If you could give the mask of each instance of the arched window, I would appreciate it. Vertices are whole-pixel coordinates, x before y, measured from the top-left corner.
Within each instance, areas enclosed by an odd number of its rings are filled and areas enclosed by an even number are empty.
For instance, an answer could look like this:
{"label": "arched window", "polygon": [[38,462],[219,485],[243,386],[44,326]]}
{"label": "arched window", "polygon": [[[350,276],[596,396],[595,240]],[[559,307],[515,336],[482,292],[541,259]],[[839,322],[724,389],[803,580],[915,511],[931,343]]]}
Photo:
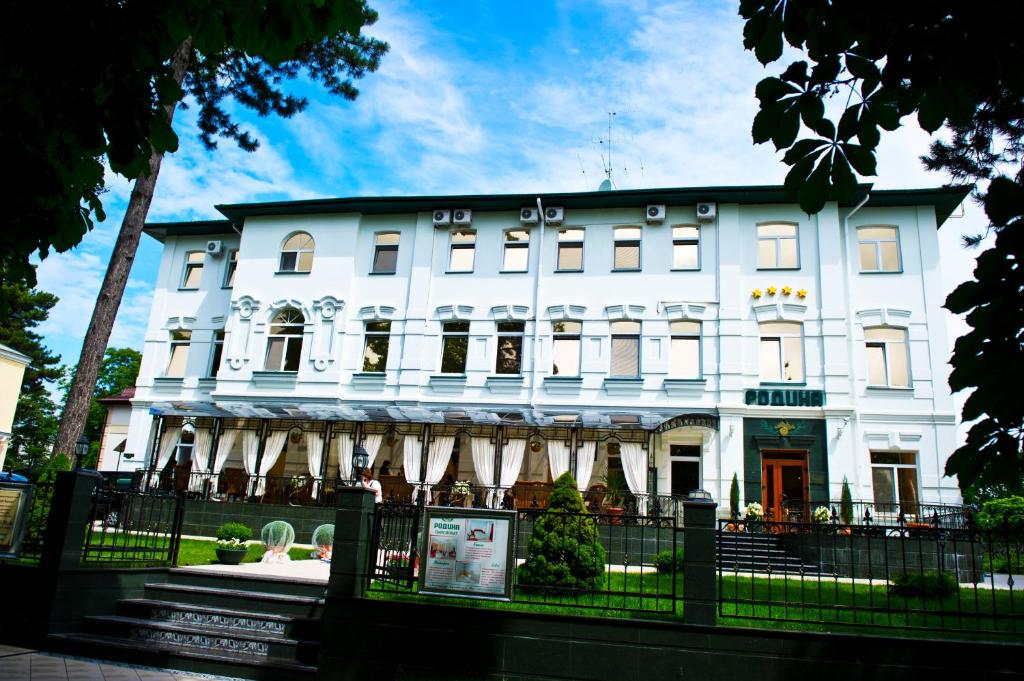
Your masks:
{"label": "arched window", "polygon": [[760,323],[760,378],[762,382],[804,382],[804,370],[802,324],[794,322],[777,321]]}
{"label": "arched window", "polygon": [[314,239],[306,232],[296,232],[285,241],[281,251],[279,272],[288,272],[307,273],[311,271],[315,246]]}
{"label": "arched window", "polygon": [[302,312],[293,308],[286,308],[279,311],[271,321],[267,347],[265,367],[266,371],[298,371],[302,349],[305,318]]}

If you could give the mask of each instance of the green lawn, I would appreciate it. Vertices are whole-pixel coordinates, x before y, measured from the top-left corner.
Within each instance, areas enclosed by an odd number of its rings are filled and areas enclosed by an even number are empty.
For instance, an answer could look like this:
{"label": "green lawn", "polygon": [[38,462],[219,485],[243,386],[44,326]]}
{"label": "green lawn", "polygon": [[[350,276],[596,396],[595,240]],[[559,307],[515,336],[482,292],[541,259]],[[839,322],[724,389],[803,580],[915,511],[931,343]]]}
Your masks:
{"label": "green lawn", "polygon": [[[216,563],[216,542],[212,540],[184,539],[180,541],[177,566],[181,567],[197,565],[206,565]],[[261,543],[249,544],[247,556],[243,559],[243,563],[259,562],[265,552]],[[311,558],[311,549],[295,547],[288,552],[292,560],[306,560]]]}

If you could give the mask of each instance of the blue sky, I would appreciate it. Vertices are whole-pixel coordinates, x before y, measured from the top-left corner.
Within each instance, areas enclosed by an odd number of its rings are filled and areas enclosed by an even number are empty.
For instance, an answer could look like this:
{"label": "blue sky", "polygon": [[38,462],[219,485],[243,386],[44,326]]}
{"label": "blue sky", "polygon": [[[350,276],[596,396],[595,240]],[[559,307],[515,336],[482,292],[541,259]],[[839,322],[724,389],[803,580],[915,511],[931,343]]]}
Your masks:
{"label": "blue sky", "polygon": [[[225,140],[215,152],[206,152],[197,141],[194,114],[180,109],[174,123],[181,140],[179,151],[164,160],[150,217],[154,221],[218,218],[213,204],[335,196],[576,191],[594,189],[601,180],[609,111],[614,111],[613,179],[620,188],[781,183],[787,169],[770,145],[753,146],[749,130],[757,106],[753,92],[758,79],[780,72],[788,62],[765,69],[742,46],[742,22],[736,14],[737,3],[605,0],[549,2],[409,2],[390,0],[371,3],[381,18],[369,31],[392,45],[379,70],[359,83],[362,95],[353,103],[331,97],[304,83],[297,87],[311,99],[307,111],[288,120],[258,118],[241,109],[235,116],[262,141],[259,151],[249,155]],[[75,363],[131,186],[121,178],[111,177],[105,203],[109,217],[73,251],[48,257],[39,267],[39,286],[62,299],[42,329],[47,344],[69,364]],[[905,118],[906,127],[882,139],[876,188],[937,186],[948,179],[923,170],[918,159],[927,149],[929,136]],[[160,254],[160,244],[144,236],[110,344],[141,348]],[[940,233],[946,291],[970,276],[974,255],[959,247],[959,234],[979,232],[985,223],[979,208],[967,204],[963,216],[949,221]],[[949,317],[950,341],[965,328],[960,320]]]}

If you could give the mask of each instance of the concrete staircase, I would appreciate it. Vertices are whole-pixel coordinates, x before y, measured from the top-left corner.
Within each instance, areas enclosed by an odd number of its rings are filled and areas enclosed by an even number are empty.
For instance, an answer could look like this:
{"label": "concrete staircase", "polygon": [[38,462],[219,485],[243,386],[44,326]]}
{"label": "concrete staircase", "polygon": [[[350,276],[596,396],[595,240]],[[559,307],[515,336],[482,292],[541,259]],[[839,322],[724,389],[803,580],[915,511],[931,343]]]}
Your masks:
{"label": "concrete staircase", "polygon": [[773,573],[815,575],[820,575],[819,566],[805,563],[801,558],[789,554],[786,550],[782,538],[771,534],[732,532],[722,532],[717,535],[718,566],[725,572],[752,573]]}
{"label": "concrete staircase", "polygon": [[85,617],[81,632],[50,635],[51,644],[61,652],[152,666],[251,679],[314,679],[317,671],[320,620],[325,585],[230,576],[185,568],[168,570],[166,580],[146,584],[144,597],[118,600],[114,614]]}

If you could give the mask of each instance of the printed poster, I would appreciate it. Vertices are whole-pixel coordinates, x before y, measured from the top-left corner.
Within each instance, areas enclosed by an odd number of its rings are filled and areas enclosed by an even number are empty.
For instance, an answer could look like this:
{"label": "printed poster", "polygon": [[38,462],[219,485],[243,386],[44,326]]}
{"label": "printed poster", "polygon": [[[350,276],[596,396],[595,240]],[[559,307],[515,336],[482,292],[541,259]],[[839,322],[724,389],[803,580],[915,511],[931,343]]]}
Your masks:
{"label": "printed poster", "polygon": [[0,483],[0,556],[7,557],[16,557],[20,548],[20,544],[26,520],[25,515],[28,510],[28,502],[31,486],[14,483]]}
{"label": "printed poster", "polygon": [[456,515],[450,515],[452,509],[428,509],[421,562],[424,566],[421,577],[421,592],[475,596],[490,598],[510,598],[511,545],[514,513],[507,513],[461,511]]}

